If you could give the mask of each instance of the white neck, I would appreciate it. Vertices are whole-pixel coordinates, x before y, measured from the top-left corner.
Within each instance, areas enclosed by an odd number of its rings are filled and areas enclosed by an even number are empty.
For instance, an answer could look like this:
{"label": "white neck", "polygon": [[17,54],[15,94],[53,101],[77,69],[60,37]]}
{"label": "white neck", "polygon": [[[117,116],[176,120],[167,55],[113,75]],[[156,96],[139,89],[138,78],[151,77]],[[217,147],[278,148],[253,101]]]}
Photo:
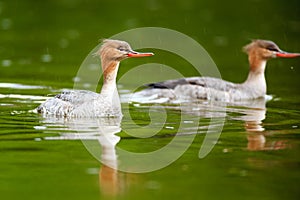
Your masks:
{"label": "white neck", "polygon": [[262,95],[262,94],[265,95],[267,90],[265,75],[264,73],[266,65],[266,60],[261,60],[258,64],[257,66],[251,66],[248,76],[247,80],[243,83],[243,85],[248,87],[255,91],[255,93]]}
{"label": "white neck", "polygon": [[121,106],[118,92],[117,90],[116,79],[119,66],[119,62],[113,62],[111,63],[102,63],[104,64],[108,64],[103,67],[103,79],[104,77],[103,85],[101,91],[101,95],[104,99],[104,100],[112,109],[117,111],[121,113]]}
{"label": "white neck", "polygon": [[107,73],[103,72],[104,78],[103,87],[102,85],[101,94],[102,95],[109,98],[113,97],[113,95],[116,91],[117,93],[116,80],[117,74],[119,66],[119,62],[117,62],[114,70],[109,73],[105,74]]}

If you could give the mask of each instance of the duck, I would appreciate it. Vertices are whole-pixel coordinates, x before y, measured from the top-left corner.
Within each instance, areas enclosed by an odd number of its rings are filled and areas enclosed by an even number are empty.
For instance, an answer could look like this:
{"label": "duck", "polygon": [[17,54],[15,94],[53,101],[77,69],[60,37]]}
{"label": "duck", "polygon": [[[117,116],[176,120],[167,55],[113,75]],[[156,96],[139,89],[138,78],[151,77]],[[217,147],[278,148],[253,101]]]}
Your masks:
{"label": "duck", "polygon": [[282,57],[283,58],[290,58],[299,57],[300,53],[290,53],[283,51],[273,42],[269,40],[256,39],[251,41],[251,43],[243,47],[244,52],[248,54],[249,66],[250,66],[247,79],[241,83],[234,83],[222,79],[211,77],[190,77],[163,81],[154,83],[146,84],[146,89],[134,93],[133,98],[139,99],[143,99],[143,97],[147,97],[161,99],[165,99],[163,102],[181,99],[186,100],[194,100],[198,99],[228,102],[234,102],[262,98],[266,97],[267,88],[265,72],[267,61],[272,58]]}
{"label": "duck", "polygon": [[109,39],[104,39],[100,48],[95,54],[95,55],[100,57],[103,76],[103,85],[100,93],[84,90],[65,90],[61,93],[47,100],[37,107],[37,112],[46,115],[68,117],[118,117],[122,116],[121,108],[118,95],[117,88],[116,79],[120,62],[125,59],[130,58],[135,58],[153,56],[153,53],[143,53],[132,50],[131,46],[125,41]]}

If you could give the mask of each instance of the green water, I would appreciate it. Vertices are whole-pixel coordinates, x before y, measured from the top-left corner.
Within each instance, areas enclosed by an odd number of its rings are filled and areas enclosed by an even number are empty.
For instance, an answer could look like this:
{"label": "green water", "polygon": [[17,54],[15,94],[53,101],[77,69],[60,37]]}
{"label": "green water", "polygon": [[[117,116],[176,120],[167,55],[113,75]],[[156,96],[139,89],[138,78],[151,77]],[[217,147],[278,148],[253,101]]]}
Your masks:
{"label": "green water", "polygon": [[[152,172],[139,174],[116,171],[105,166],[92,156],[86,148],[87,143],[72,137],[74,132],[78,132],[77,124],[95,126],[97,121],[66,121],[59,119],[47,119],[30,111],[43,102],[48,95],[52,95],[64,88],[73,88],[73,80],[84,58],[98,43],[98,39],[105,38],[132,28],[152,26],[174,29],[191,37],[205,47],[217,65],[224,79],[239,83],[246,78],[248,69],[247,58],[241,51],[241,47],[249,42],[252,37],[273,40],[285,51],[300,52],[300,29],[299,0],[283,1],[260,0],[234,1],[160,1],[156,0],[140,1],[53,0],[53,1],[8,0],[0,2],[0,172],[0,196],[5,199],[193,199],[298,199],[300,178],[299,158],[300,146],[299,59],[278,59],[268,62],[266,73],[269,94],[274,98],[266,103],[266,109],[254,109],[265,102],[253,102],[245,106],[227,106],[226,112],[199,105],[200,111],[191,111],[191,105],[184,105],[182,111],[175,105],[145,105],[122,103],[124,114],[121,124],[122,131],[115,135],[121,139],[116,146],[133,152],[151,152],[169,144],[176,134],[183,114],[189,126],[180,131],[178,148],[193,135],[193,142],[180,158],[168,166]],[[156,55],[150,58],[124,61],[120,70],[119,77],[134,66],[148,62],[162,63],[184,71],[185,76],[192,76],[194,72],[186,68],[186,63],[168,54],[154,50]],[[220,138],[213,149],[204,159],[198,157],[211,117],[218,118],[220,113],[226,119]],[[154,117],[166,116],[166,123],[159,121],[149,126],[150,121],[149,110],[150,106]],[[126,93],[128,89],[137,86],[134,79],[121,87],[121,93]],[[156,132],[155,136],[144,138],[129,136],[130,131],[138,135]],[[149,76],[155,76],[158,72],[154,70]],[[146,128],[136,128],[136,123]]]}

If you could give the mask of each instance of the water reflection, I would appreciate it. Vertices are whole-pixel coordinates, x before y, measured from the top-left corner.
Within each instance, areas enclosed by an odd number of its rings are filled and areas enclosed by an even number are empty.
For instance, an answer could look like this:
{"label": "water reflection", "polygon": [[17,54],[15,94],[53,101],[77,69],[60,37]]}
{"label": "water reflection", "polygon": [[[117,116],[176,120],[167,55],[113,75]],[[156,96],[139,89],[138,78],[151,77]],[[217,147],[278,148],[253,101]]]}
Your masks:
{"label": "water reflection", "polygon": [[241,114],[243,114],[237,117],[232,117],[232,119],[244,121],[244,126],[247,133],[247,142],[248,140],[247,148],[248,150],[253,151],[265,150],[266,146],[266,138],[264,134],[265,127],[264,129],[262,122],[266,117],[266,99],[264,98],[259,98],[261,99],[257,99],[249,101],[241,102],[239,106],[243,106],[245,108],[235,109],[230,109],[229,108],[230,112],[235,112]]}
{"label": "water reflection", "polygon": [[266,99],[262,98],[261,99],[257,99],[249,101],[238,102],[234,103],[227,103],[215,102],[208,104],[203,104],[203,103],[187,107],[189,113],[192,112],[197,115],[200,115],[200,117],[208,118],[219,117],[225,117],[231,120],[237,120],[244,121],[244,126],[247,133],[247,141],[248,139],[247,149],[252,151],[263,150],[265,149],[266,138],[263,131],[265,130],[262,123],[266,116]]}
{"label": "water reflection", "polygon": [[[99,187],[103,195],[108,196],[115,196],[124,194],[135,184],[140,182],[137,175],[118,171],[118,156],[116,152],[116,146],[120,141],[121,138],[117,135],[121,130],[121,124],[122,118],[111,118],[83,119],[47,117],[42,119],[42,124],[47,128],[36,127],[45,131],[52,131],[55,133],[60,132],[59,136],[44,138],[50,140],[58,140],[56,139],[68,140],[81,139],[85,145],[87,149],[92,148],[92,152],[100,152],[96,157],[101,159],[102,164],[98,172],[99,178]],[[213,118],[224,117],[231,121],[243,121],[246,132],[247,141],[246,149],[250,151],[258,151],[283,149],[287,147],[286,143],[282,141],[273,142],[275,141],[268,137],[268,133],[263,126],[263,121],[266,117],[266,99],[258,99],[250,101],[246,101],[232,104],[216,102],[204,102],[186,103],[179,106],[171,105],[167,105],[163,108],[174,109],[179,109],[186,114],[200,116],[200,118]],[[205,132],[205,126],[196,127],[192,124],[186,131],[193,134],[203,130]]]}
{"label": "water reflection", "polygon": [[265,129],[263,125],[263,121],[266,117],[266,110],[267,112],[266,103],[271,98],[262,98],[251,100],[232,103],[214,102],[200,101],[192,103],[184,103],[177,107],[177,109],[180,109],[184,112],[189,114],[198,116],[201,118],[219,118],[224,117],[229,120],[236,120],[244,122],[244,127],[247,133],[247,150],[251,151],[274,150],[284,149],[288,147],[286,141],[275,141],[267,137],[268,133]]}
{"label": "water reflection", "polygon": [[136,181],[135,175],[121,172],[118,171],[118,157],[116,153],[116,146],[120,140],[120,136],[115,135],[121,131],[121,122],[122,118],[94,118],[90,119],[84,118],[79,119],[50,117],[42,119],[42,123],[46,126],[48,130],[53,130],[56,132],[60,132],[60,136],[49,137],[45,137],[46,140],[82,140],[85,145],[87,149],[92,148],[94,150],[98,148],[99,155],[98,159],[100,158],[102,164],[98,172],[99,176],[99,187],[103,195],[108,196],[115,196],[124,193],[126,188],[130,186],[132,180]]}
{"label": "water reflection", "polygon": [[263,121],[264,119],[265,121],[267,108],[266,107],[267,100],[263,98],[259,99],[257,99],[250,101],[245,102],[241,105],[245,107],[246,108],[235,111],[238,113],[244,114],[238,117],[234,117],[231,119],[240,120],[241,120],[245,122],[244,126],[247,133],[247,141],[248,139],[247,149],[251,151],[270,150],[276,150],[283,149],[287,148],[285,141],[274,141],[270,139],[267,137],[268,133],[263,126]]}

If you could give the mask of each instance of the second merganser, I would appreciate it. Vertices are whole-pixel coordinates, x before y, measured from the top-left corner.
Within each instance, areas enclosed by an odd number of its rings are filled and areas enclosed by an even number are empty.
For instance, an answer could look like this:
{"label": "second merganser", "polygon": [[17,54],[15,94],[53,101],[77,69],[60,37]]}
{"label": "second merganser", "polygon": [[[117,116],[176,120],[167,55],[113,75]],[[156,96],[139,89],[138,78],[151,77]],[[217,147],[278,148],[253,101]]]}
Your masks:
{"label": "second merganser", "polygon": [[50,115],[70,117],[99,117],[122,116],[119,99],[115,99],[117,94],[116,79],[120,61],[127,58],[134,57],[139,57],[152,56],[154,53],[141,53],[133,51],[128,43],[124,41],[107,39],[102,42],[103,43],[99,50],[95,55],[100,56],[104,80],[101,92],[100,94],[91,91],[79,90],[67,90],[62,93],[57,95],[54,97],[47,100],[37,108],[37,112]]}
{"label": "second merganser", "polygon": [[274,42],[266,40],[257,39],[252,41],[250,44],[246,45],[243,49],[248,55],[250,69],[247,80],[239,84],[226,81],[221,79],[210,77],[194,77],[184,78],[148,84],[146,85],[148,88],[134,94],[133,98],[143,99],[143,97],[160,98],[164,98],[169,100],[178,99],[197,99],[212,100],[230,102],[265,97],[267,89],[265,77],[265,69],[267,60],[278,57],[291,58],[300,56],[300,53],[290,53],[282,51]]}

